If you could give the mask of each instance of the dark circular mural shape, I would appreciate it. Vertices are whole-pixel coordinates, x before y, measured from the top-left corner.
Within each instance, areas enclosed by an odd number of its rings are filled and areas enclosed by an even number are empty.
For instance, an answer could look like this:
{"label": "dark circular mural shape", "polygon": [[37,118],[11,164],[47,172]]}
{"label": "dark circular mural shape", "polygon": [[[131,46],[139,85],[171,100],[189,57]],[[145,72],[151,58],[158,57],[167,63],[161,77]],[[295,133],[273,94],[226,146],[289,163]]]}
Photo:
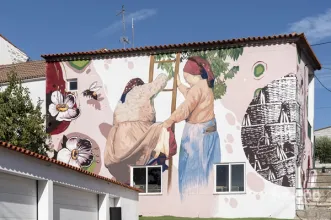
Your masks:
{"label": "dark circular mural shape", "polygon": [[251,166],[265,179],[280,186],[291,187],[295,187],[295,164],[296,160],[294,150],[301,141],[299,123],[299,107],[296,100],[296,90],[297,88],[296,77],[293,73],[281,78],[281,79],[273,81],[263,88],[258,88],[254,93],[254,97],[247,109],[242,122],[241,136],[244,152]]}
{"label": "dark circular mural shape", "polygon": [[[68,159],[71,161],[77,159],[81,156],[83,160],[80,161],[80,168],[96,174],[100,174],[99,173],[101,169],[101,152],[99,147],[96,141],[89,136],[81,133],[75,132],[71,133],[63,136],[63,137],[59,144],[57,153],[55,154],[57,155],[55,159],[66,162],[59,158],[59,154],[62,149],[68,147],[69,149],[71,158]],[[76,138],[78,139],[76,149],[73,150],[73,149],[68,146],[68,140],[73,140]]]}

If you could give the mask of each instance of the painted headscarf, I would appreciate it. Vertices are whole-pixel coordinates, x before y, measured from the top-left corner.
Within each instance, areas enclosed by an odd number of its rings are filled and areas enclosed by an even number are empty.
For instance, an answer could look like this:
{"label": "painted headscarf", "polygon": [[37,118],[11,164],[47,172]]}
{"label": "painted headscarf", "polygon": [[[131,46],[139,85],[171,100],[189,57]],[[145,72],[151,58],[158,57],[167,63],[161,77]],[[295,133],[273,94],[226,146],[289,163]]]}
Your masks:
{"label": "painted headscarf", "polygon": [[212,70],[211,66],[208,61],[198,56],[194,56],[189,58],[185,65],[183,71],[188,73],[192,75],[200,75],[202,78],[207,80],[208,82],[209,87],[211,87],[211,89],[214,85],[214,78],[215,80],[214,74]]}
{"label": "painted headscarf", "polygon": [[134,87],[144,85],[144,82],[139,78],[133,78],[135,79],[131,79],[127,84],[122,94],[121,99],[120,99],[122,103],[124,103],[126,98],[126,96]]}

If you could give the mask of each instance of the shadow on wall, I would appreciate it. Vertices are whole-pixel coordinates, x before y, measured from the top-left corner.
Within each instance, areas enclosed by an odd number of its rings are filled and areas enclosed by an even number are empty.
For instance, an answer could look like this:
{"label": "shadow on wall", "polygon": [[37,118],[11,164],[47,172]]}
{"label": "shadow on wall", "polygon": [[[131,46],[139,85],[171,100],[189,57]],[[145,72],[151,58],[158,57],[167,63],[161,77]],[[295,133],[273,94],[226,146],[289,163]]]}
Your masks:
{"label": "shadow on wall", "polygon": [[241,137],[244,151],[247,158],[252,167],[265,179],[280,186],[291,187],[295,187],[295,178],[296,150],[301,145],[300,126],[300,106],[296,99],[296,88],[297,80],[295,74],[290,74],[280,79],[273,81],[266,86],[255,91],[254,98],[248,107],[242,123]]}

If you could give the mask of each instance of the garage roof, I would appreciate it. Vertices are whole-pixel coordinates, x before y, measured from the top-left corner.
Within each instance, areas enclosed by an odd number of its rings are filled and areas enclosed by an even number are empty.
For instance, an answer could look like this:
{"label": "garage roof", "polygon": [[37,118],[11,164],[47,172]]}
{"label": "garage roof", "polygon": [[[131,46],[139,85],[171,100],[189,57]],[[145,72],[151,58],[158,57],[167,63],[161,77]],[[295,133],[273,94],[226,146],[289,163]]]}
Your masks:
{"label": "garage roof", "polygon": [[112,179],[89,172],[80,168],[75,167],[48,157],[36,153],[23,148],[12,145],[6,142],[0,141],[0,146],[8,149],[14,151],[24,154],[28,156],[32,157],[58,165],[74,171],[78,172],[109,182],[138,192],[141,192],[141,190],[127,185],[123,183],[113,180]]}

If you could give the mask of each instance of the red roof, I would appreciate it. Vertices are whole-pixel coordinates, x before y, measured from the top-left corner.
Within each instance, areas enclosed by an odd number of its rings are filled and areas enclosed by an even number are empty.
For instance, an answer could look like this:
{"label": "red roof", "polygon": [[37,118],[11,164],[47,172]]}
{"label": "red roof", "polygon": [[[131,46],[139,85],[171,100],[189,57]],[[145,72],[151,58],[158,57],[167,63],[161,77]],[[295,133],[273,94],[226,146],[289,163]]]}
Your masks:
{"label": "red roof", "polygon": [[71,170],[75,171],[106,181],[123,187],[139,192],[141,192],[141,190],[127,185],[111,179],[89,172],[80,168],[75,167],[65,163],[50,158],[25,149],[20,147],[17,147],[5,142],[1,141],[0,142],[0,147],[3,147],[13,151],[19,152],[28,156],[32,157],[58,165]]}
{"label": "red roof", "polygon": [[14,64],[4,65],[0,65],[0,83],[4,83],[8,81],[7,74],[11,73],[11,71],[17,73],[17,78],[20,80],[26,80],[31,79],[42,78],[46,76],[46,62],[42,60],[43,61],[31,61],[18,63]]}
{"label": "red roof", "polygon": [[222,40],[203,42],[199,42],[176,44],[153,46],[149,46],[133,48],[122,49],[102,50],[96,50],[84,52],[79,52],[63,53],[43,55],[41,56],[48,61],[57,61],[86,59],[90,59],[104,57],[102,58],[113,57],[125,57],[141,55],[148,55],[162,53],[171,53],[190,50],[194,49],[198,50],[205,49],[227,48],[231,47],[251,45],[264,44],[294,43],[297,43],[307,54],[312,60],[313,68],[318,70],[321,69],[321,65],[303,33],[300,34],[294,33],[290,34],[278,35],[269,36],[255,37],[240,38],[236,39]]}

